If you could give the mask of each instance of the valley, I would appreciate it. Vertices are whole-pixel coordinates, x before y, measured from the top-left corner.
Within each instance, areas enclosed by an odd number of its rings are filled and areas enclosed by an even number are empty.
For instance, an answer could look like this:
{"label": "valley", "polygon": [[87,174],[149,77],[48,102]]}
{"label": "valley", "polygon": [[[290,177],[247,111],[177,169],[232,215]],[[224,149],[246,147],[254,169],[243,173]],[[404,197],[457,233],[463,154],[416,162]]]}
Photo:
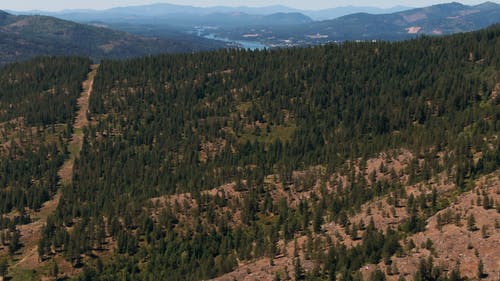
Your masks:
{"label": "valley", "polygon": [[396,41],[409,39],[424,35],[438,36],[476,30],[487,27],[500,21],[500,7],[499,3],[487,2],[477,5],[465,5],[454,2],[419,8],[396,7],[384,10],[367,7],[341,7],[336,9],[315,11],[304,11],[283,7],[264,7],[258,10],[246,7],[221,7],[205,8],[159,4],[147,6],[126,7],[101,11],[48,13],[48,14],[85,23],[98,24],[144,36],[171,37],[173,33],[196,34],[200,27],[209,28],[208,33],[202,32],[202,37],[209,35],[211,39],[224,38],[228,41],[235,43],[239,41],[254,41],[271,48],[318,45],[348,41]]}
{"label": "valley", "polygon": [[[500,5],[491,1],[476,5],[466,5],[453,2],[418,8],[399,6],[387,9],[348,6],[322,10],[300,10],[282,6],[275,6],[255,8],[245,7],[197,7],[167,4],[156,4],[115,8],[106,10],[72,10],[56,12],[35,11],[0,13],[0,31],[3,37],[1,42],[0,64],[29,58],[39,55],[79,55],[88,56],[97,61],[104,59],[122,59],[166,53],[187,53],[229,48],[248,48],[253,49],[303,47],[352,41],[364,42],[409,40],[423,36],[440,36],[479,30],[500,22]],[[81,41],[89,43],[84,45],[74,44]]]}

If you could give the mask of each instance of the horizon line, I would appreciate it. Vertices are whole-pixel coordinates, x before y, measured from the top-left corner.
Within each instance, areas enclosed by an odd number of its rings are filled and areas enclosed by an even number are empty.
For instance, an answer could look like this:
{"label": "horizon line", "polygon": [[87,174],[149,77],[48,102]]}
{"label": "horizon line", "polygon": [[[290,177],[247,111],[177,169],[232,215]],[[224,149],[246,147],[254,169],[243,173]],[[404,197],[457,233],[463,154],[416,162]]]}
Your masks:
{"label": "horizon line", "polygon": [[9,12],[48,12],[55,13],[85,11],[95,11],[99,12],[122,8],[143,7],[158,5],[170,5],[182,7],[187,7],[207,9],[214,8],[260,8],[281,7],[301,11],[319,11],[340,8],[367,8],[390,9],[398,8],[399,7],[411,9],[444,4],[459,3],[463,5],[472,6],[480,5],[486,3],[491,3],[500,4],[498,1],[485,1],[479,4],[473,5],[465,4],[459,1],[445,1],[440,3],[425,6],[417,5],[413,6],[399,5],[386,6],[366,5],[341,5],[329,7],[312,9],[304,9],[282,4],[267,5],[261,6],[263,5],[209,5],[205,6],[201,5],[196,5],[174,4],[167,2],[158,2],[146,4],[134,4],[122,6],[120,5],[101,9],[83,8],[71,8],[55,10],[51,9],[0,9],[1,10]]}

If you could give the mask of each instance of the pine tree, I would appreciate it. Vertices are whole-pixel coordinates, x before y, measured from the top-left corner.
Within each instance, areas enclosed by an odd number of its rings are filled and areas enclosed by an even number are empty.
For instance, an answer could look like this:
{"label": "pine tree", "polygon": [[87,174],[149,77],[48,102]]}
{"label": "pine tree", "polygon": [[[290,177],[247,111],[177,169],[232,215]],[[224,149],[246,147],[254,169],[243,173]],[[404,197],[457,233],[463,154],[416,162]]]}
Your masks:
{"label": "pine tree", "polygon": [[6,257],[4,257],[0,259],[0,276],[4,278],[6,277],[8,270],[9,265],[8,260]]}
{"label": "pine tree", "polygon": [[59,273],[59,269],[58,265],[56,261],[52,261],[52,263],[50,271],[52,276],[57,280],[58,275]]}
{"label": "pine tree", "polygon": [[481,279],[485,277],[484,266],[484,264],[482,260],[480,260],[478,264],[477,274],[477,278]]}
{"label": "pine tree", "polygon": [[303,269],[300,260],[300,258],[296,258],[294,264],[294,274],[295,280],[303,280]]}
{"label": "pine tree", "polygon": [[20,236],[20,232],[16,229],[13,233],[10,239],[9,245],[8,246],[8,250],[10,255],[14,255],[17,250],[19,249],[20,245],[20,240],[19,242]]}
{"label": "pine tree", "polygon": [[467,229],[470,231],[476,231],[477,229],[476,222],[475,218],[473,214],[470,214],[467,220]]}

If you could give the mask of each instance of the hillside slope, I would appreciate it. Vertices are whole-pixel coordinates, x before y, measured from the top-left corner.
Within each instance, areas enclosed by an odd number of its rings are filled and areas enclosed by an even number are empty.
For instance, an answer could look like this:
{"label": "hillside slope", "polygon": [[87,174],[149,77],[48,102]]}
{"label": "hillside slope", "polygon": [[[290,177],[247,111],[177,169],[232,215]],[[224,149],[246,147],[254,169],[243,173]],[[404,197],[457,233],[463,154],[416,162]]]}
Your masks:
{"label": "hillside slope", "polygon": [[[287,265],[292,279],[323,280],[338,277],[343,280],[360,279],[360,269],[373,264],[397,262],[395,258],[414,254],[405,246],[407,237],[426,231],[426,221],[470,190],[480,176],[495,173],[499,169],[498,100],[492,93],[498,83],[500,59],[497,52],[500,28],[494,27],[483,31],[443,38],[426,38],[400,43],[350,43],[306,49],[252,52],[234,50],[205,54],[166,56],[121,62],[104,62],[96,79],[89,109],[96,126],[87,133],[82,155],[75,169],[73,187],[66,189],[58,209],[42,241],[48,248],[42,254],[46,260],[64,258],[73,264],[87,264],[88,276],[97,280],[111,280],[124,273],[135,281],[154,278],[177,280],[212,279],[266,256],[270,267],[274,264]],[[444,271],[422,271],[400,268],[405,278],[424,280],[453,277]],[[484,262],[484,272],[499,272],[493,263]],[[106,256],[103,266],[94,265],[94,256]],[[70,242],[59,244],[57,236],[68,236]],[[246,275],[263,273],[259,267],[253,267]],[[360,211],[373,203],[367,216]],[[383,271],[388,278],[397,274]],[[398,218],[387,222],[387,215]],[[279,279],[287,275],[281,270]],[[469,276],[466,270],[458,275]]]}
{"label": "hillside slope", "polygon": [[[4,275],[15,280],[65,279],[86,280],[333,280],[462,280],[469,278],[496,280],[500,267],[498,260],[499,177],[500,161],[499,114],[500,110],[500,25],[483,30],[445,37],[426,37],[404,42],[353,42],[306,48],[261,51],[223,50],[207,53],[166,55],[121,61],[104,60],[95,76],[87,114],[88,126],[82,130],[73,121],[81,85],[89,71],[89,60],[44,58],[0,69],[0,105],[0,135],[3,142],[0,165],[0,268],[8,268]],[[56,173],[69,155],[72,131],[83,137],[80,153],[74,157],[72,180],[60,187]],[[26,228],[41,217],[43,203],[53,198],[56,189],[60,189],[59,203],[37,236],[27,243]],[[17,263],[27,250],[32,263]]]}
{"label": "hillside slope", "polygon": [[[327,20],[286,27],[272,26],[259,31],[261,41],[266,42],[270,45],[282,45],[285,41],[289,45],[299,45],[318,44],[336,41],[357,40],[402,40],[414,38],[420,35],[444,35],[478,30],[500,22],[500,4],[488,2],[479,5],[469,6],[454,2],[452,3],[442,4],[421,8],[413,9],[386,14],[355,13],[331,20]],[[236,29],[226,28],[220,32],[220,36],[232,38],[241,38],[241,35],[248,33],[251,29],[245,28]]]}
{"label": "hillside slope", "polygon": [[[469,6],[460,4],[460,3],[443,4],[384,15],[355,14],[347,16],[331,21],[322,22],[308,27],[308,32],[318,32],[322,34],[327,34],[333,37],[339,36],[341,37],[346,36],[350,39],[379,39],[404,38],[405,34],[410,37],[414,34],[432,34],[436,35],[449,34],[480,29],[499,22],[500,20],[500,5],[490,2],[475,6]],[[327,29],[333,31],[328,33]],[[386,37],[392,35],[392,37]]]}
{"label": "hillside slope", "polygon": [[211,49],[224,46],[223,43],[187,36],[183,39],[178,38],[174,40],[142,37],[95,26],[86,25],[44,16],[14,16],[0,11],[0,64],[15,61],[22,60],[41,55],[56,55],[60,56],[69,55],[86,56],[94,59],[113,58],[128,58],[153,54],[190,52]]}

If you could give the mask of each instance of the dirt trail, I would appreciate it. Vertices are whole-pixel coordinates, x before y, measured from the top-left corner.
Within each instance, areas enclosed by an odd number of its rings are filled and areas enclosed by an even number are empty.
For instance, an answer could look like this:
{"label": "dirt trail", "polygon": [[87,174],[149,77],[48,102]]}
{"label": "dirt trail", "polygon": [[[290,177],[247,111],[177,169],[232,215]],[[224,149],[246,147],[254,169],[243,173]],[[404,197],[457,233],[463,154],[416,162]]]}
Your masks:
{"label": "dirt trail", "polygon": [[88,124],[87,114],[89,106],[89,100],[93,87],[94,79],[97,73],[98,65],[92,65],[91,70],[86,81],[84,81],[82,86],[83,90],[79,99],[78,100],[78,105],[79,109],[74,123],[73,129],[73,133],[72,138],[68,146],[70,152],[70,156],[65,162],[59,171],[59,176],[61,179],[61,184],[67,184],[71,183],[73,167],[75,159],[79,154],[81,150],[83,142],[84,133],[83,132],[83,128],[87,126]]}
{"label": "dirt trail", "polygon": [[[78,110],[73,128],[73,134],[68,146],[70,155],[58,172],[60,179],[60,185],[66,185],[71,183],[74,163],[82,148],[84,134],[82,129],[88,125],[87,114],[89,106],[89,99],[92,92],[94,80],[98,69],[98,65],[92,65],[87,78],[82,85],[83,90],[78,101]],[[54,212],[58,206],[61,195],[60,189],[52,200],[46,202],[38,212],[30,214],[34,222],[27,225],[23,225],[18,227],[21,233],[21,242],[23,245],[22,253],[18,256],[20,260],[13,266],[25,269],[34,269],[40,266],[37,249],[42,229],[46,221],[48,216]]]}

